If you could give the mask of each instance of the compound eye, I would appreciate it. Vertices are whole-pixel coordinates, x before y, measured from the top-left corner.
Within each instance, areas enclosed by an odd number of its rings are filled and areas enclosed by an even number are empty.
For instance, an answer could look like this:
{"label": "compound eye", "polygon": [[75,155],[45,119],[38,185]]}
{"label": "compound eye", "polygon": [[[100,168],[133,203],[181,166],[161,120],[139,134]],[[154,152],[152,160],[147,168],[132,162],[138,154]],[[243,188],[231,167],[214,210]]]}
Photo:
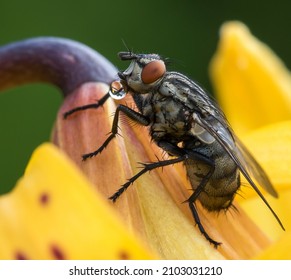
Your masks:
{"label": "compound eye", "polygon": [[152,83],[156,81],[164,75],[166,71],[166,67],[163,61],[161,60],[156,60],[147,64],[143,69],[141,74],[141,78],[144,84],[148,84]]}

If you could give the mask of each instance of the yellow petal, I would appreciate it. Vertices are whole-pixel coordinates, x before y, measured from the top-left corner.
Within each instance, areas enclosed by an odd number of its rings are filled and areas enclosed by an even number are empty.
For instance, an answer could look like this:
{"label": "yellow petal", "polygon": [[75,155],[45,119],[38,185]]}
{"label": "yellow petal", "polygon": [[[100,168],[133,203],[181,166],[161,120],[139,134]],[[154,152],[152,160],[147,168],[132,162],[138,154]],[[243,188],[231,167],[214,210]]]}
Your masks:
{"label": "yellow petal", "polygon": [[[291,227],[291,171],[291,121],[278,123],[264,127],[251,133],[242,139],[246,145],[262,166],[269,176],[275,188],[279,193],[279,199],[276,199],[265,193],[267,199],[282,221],[287,231],[289,231]],[[284,233],[283,232],[278,225],[275,220],[266,207],[258,207],[263,203],[251,188],[246,188],[242,187],[242,197],[237,196],[242,207],[262,230],[272,239],[275,240]]]}
{"label": "yellow petal", "polygon": [[288,232],[283,235],[277,242],[272,245],[261,254],[255,257],[255,259],[272,260],[290,260],[291,258],[291,232]]}
{"label": "yellow petal", "polygon": [[210,74],[217,97],[220,104],[235,131],[240,135],[264,125],[270,123],[291,119],[291,80],[290,73],[286,68],[282,61],[278,58],[270,48],[253,36],[245,25],[239,22],[228,22],[222,26],[220,34],[220,39],[217,51],[212,60],[210,66]]}
{"label": "yellow petal", "polygon": [[73,164],[56,148],[51,144],[42,144],[34,153],[23,178],[20,179],[15,189],[10,193],[0,198],[0,259],[124,259],[148,259],[154,257],[124,226],[110,207],[93,189],[91,185]]}

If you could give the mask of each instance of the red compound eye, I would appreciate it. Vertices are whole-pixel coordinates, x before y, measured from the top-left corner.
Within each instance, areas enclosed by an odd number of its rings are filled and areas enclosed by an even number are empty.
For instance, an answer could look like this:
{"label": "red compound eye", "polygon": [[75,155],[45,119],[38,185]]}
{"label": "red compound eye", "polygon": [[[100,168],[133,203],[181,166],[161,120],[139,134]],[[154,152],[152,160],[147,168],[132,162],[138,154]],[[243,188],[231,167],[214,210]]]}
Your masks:
{"label": "red compound eye", "polygon": [[144,84],[148,84],[152,83],[156,81],[164,75],[166,71],[166,67],[163,61],[161,60],[156,60],[147,64],[142,71],[141,76],[141,78]]}

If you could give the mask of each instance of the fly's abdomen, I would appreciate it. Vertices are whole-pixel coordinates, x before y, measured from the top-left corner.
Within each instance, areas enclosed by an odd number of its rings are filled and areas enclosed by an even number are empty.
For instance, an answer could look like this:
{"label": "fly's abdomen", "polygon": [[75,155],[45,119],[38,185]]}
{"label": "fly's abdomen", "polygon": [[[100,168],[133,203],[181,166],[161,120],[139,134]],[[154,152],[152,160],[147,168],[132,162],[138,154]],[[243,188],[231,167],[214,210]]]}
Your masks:
{"label": "fly's abdomen", "polygon": [[[236,165],[227,153],[223,153],[221,145],[215,142],[214,143],[203,148],[199,152],[212,159],[214,163],[213,172],[207,182],[202,191],[197,198],[206,209],[210,211],[217,211],[228,208],[230,206],[237,191],[240,186],[240,182],[239,171]],[[185,165],[188,178],[194,191],[196,190],[203,180],[211,170],[211,166],[201,162],[190,159],[185,161]]]}

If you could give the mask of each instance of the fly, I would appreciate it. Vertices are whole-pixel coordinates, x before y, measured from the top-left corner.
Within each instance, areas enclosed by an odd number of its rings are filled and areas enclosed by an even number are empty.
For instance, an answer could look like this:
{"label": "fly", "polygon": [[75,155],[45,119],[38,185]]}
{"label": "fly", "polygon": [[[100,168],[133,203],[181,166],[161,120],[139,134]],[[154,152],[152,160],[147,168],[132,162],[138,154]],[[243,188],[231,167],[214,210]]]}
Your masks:
{"label": "fly", "polygon": [[106,140],[96,151],[82,156],[84,160],[100,154],[117,134],[119,116],[121,112],[134,121],[141,125],[149,127],[149,132],[153,141],[173,158],[161,161],[143,164],[143,169],[124,184],[110,198],[114,203],[128,187],[143,174],[151,170],[180,162],[184,163],[188,178],[194,191],[187,200],[190,210],[199,229],[206,239],[216,247],[221,244],[209,236],[200,220],[195,204],[198,199],[203,207],[210,211],[219,211],[230,207],[241,184],[240,175],[244,176],[272,213],[284,231],[284,227],[278,217],[258,188],[254,180],[274,197],[279,197],[263,169],[239,140],[230,127],[223,112],[204,90],[196,83],[181,73],[167,71],[164,60],[158,54],[135,54],[131,52],[119,52],[119,59],[131,61],[129,67],[124,71],[117,72],[121,81],[112,83],[110,91],[100,100],[96,103],[75,108],[65,113],[65,118],[75,112],[91,108],[96,108],[103,104],[110,96],[119,99],[130,93],[138,109],[136,111],[124,105],[118,105],[114,117],[111,132]]}

